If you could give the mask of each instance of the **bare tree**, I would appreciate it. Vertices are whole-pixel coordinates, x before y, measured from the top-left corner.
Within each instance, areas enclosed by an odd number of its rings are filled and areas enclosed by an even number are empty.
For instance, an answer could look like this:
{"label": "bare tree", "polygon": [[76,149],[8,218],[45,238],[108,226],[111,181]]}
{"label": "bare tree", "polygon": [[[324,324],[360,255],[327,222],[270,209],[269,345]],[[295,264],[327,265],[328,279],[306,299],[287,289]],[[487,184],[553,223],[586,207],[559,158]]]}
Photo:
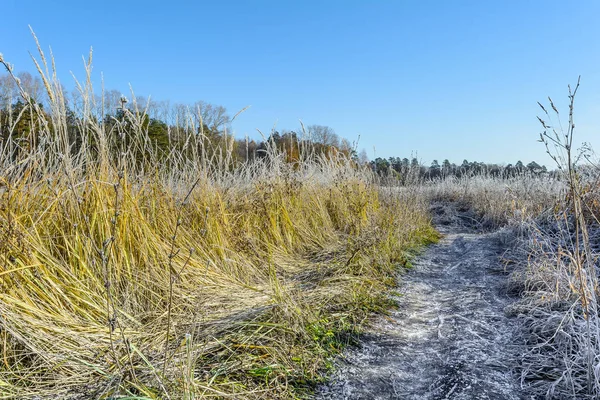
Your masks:
{"label": "bare tree", "polygon": [[318,125],[310,125],[307,129],[310,139],[316,143],[320,143],[327,146],[331,146],[340,147],[339,138],[335,132],[332,128],[328,126]]}
{"label": "bare tree", "polygon": [[12,78],[8,75],[2,75],[0,78],[0,109],[5,110],[11,110],[11,105],[15,102],[18,95],[15,84]]}
{"label": "bare tree", "polygon": [[28,72],[20,72],[17,76],[24,91],[35,101],[39,103],[43,102],[45,93],[44,86],[39,76],[33,76]]}
{"label": "bare tree", "polygon": [[215,105],[201,101],[197,101],[191,108],[192,115],[195,117],[197,124],[201,124],[209,129],[213,133],[222,132],[227,127],[230,122],[230,118],[224,107]]}
{"label": "bare tree", "polygon": [[[43,84],[40,78],[36,76],[35,77],[27,72],[19,72],[17,77],[23,90],[36,102],[43,102],[45,93]],[[2,75],[0,78],[0,102],[3,107],[16,102],[20,97],[15,81],[8,75]]]}
{"label": "bare tree", "polygon": [[362,149],[359,154],[358,159],[360,164],[366,164],[370,161],[369,160],[367,153],[365,149]]}

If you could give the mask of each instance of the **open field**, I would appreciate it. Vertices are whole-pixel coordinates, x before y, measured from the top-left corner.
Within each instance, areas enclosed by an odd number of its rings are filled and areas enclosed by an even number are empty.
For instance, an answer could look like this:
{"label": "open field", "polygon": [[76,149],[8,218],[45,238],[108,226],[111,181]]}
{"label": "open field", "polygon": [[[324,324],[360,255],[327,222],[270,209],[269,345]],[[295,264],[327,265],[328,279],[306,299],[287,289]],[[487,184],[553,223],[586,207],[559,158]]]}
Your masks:
{"label": "open field", "polygon": [[[385,314],[397,303],[390,295],[397,287],[398,271],[409,268],[424,246],[437,242],[444,226],[463,226],[479,233],[503,229],[502,250],[472,236],[468,248],[482,247],[487,258],[499,257],[511,274],[505,278],[517,300],[504,308],[503,298],[493,312],[507,312],[525,342],[523,352],[501,376],[519,375],[517,389],[545,398],[598,398],[600,394],[600,320],[598,314],[598,257],[600,253],[600,198],[597,167],[587,162],[581,169],[571,156],[572,129],[556,139],[563,147],[556,159],[562,171],[504,176],[480,174],[411,180],[378,176],[372,166],[359,160],[355,149],[291,135],[265,140],[251,158],[247,140],[245,149],[228,134],[213,129],[187,109],[172,126],[149,118],[145,106],[134,102],[111,115],[104,109],[105,95],[95,95],[89,63],[85,81],[79,82],[75,104],[68,101],[50,61],[40,52],[39,71],[45,100],[33,99],[3,59],[18,95],[1,116],[0,171],[0,398],[308,398],[332,370],[333,360],[348,344],[355,344],[374,313]],[[435,219],[430,204],[450,205],[459,212]],[[486,276],[474,257],[467,269],[478,279]],[[432,250],[441,259],[453,250],[447,241]],[[433,271],[421,279],[442,286],[447,282]],[[452,302],[436,292],[430,299],[441,308]],[[429,293],[406,289],[408,302]]]}

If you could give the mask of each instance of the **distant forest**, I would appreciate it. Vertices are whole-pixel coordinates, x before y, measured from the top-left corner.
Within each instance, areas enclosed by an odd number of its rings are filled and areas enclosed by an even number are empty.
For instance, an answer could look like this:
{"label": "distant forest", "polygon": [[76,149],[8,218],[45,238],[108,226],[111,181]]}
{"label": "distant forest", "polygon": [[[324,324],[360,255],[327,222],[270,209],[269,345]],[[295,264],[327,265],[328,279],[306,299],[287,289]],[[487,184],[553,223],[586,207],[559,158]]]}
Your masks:
{"label": "distant forest", "polygon": [[444,178],[453,176],[458,178],[466,176],[484,175],[501,178],[509,178],[522,175],[526,173],[534,175],[540,175],[549,173],[546,167],[534,161],[532,161],[525,165],[522,161],[517,161],[514,165],[510,164],[504,165],[464,160],[459,166],[446,159],[440,164],[437,159],[433,161],[430,166],[422,165],[417,158],[408,159],[408,158],[391,157],[387,159],[377,158],[370,162],[371,167],[379,177],[394,178],[405,184],[410,179],[433,179]]}
{"label": "distant forest", "polygon": [[[338,136],[332,128],[322,125],[310,125],[296,131],[289,130],[273,131],[258,141],[247,138],[234,138],[231,132],[232,118],[224,107],[200,101],[188,105],[163,101],[156,101],[137,96],[129,100],[116,90],[105,91],[103,96],[96,95],[94,104],[83,103],[80,91],[75,90],[68,94],[66,110],[60,110],[66,117],[61,128],[67,130],[71,151],[76,155],[87,139],[87,145],[93,149],[95,143],[89,143],[91,135],[85,138],[81,136],[87,122],[81,117],[86,114],[85,110],[90,108],[104,128],[106,136],[111,140],[116,152],[133,139],[127,132],[140,132],[139,125],[147,134],[138,150],[137,159],[145,160],[148,152],[154,153],[152,159],[159,159],[176,150],[185,155],[190,135],[196,137],[195,146],[201,147],[191,154],[200,154],[209,159],[222,157],[226,153],[232,166],[266,156],[268,150],[275,150],[291,163],[302,161],[301,157],[312,156],[331,157],[343,154],[355,161],[357,165],[368,165],[380,178],[393,179],[404,185],[411,180],[435,179],[452,176],[459,177],[484,174],[496,177],[507,178],[526,173],[538,175],[547,173],[546,167],[534,161],[525,164],[519,160],[514,164],[503,165],[464,161],[459,166],[446,160],[440,164],[436,159],[428,166],[422,165],[417,158],[379,158],[369,161],[365,151],[358,152],[356,144]],[[41,131],[35,124],[44,123],[50,132],[60,128],[52,126],[51,118],[33,118],[31,103],[26,103],[15,83],[7,74],[0,77],[0,145],[14,147],[12,154],[16,158],[19,152],[36,145],[39,138],[33,137],[31,131]],[[24,72],[17,75],[21,86],[43,113],[46,93],[41,78]]]}
{"label": "distant forest", "polygon": [[[116,90],[105,91],[102,96],[96,94],[94,103],[84,102],[80,91],[89,88],[81,88],[65,94],[66,110],[59,110],[58,114],[66,116],[60,127],[53,126],[45,99],[46,93],[41,79],[26,72],[17,74],[24,91],[30,96],[30,101],[25,101],[13,79],[9,75],[0,76],[0,138],[2,146],[12,145],[14,157],[25,150],[37,145],[38,139],[30,132],[51,131],[66,129],[72,154],[77,154],[84,144],[93,149],[98,144],[93,142],[96,131],[84,138],[81,133],[86,131],[85,115],[94,115],[103,128],[106,136],[115,152],[125,148],[136,148],[136,158],[142,160],[150,158],[155,160],[166,156],[175,150],[184,156],[192,144],[196,148],[188,153],[207,159],[222,159],[226,156],[230,166],[266,156],[268,150],[276,150],[290,163],[302,161],[301,157],[331,157],[343,154],[359,163],[367,163],[365,155],[361,161],[354,146],[347,140],[339,137],[330,127],[322,125],[309,125],[297,131],[285,130],[273,131],[259,140],[247,138],[235,138],[232,134],[231,124],[232,118],[224,107],[201,101],[190,104],[183,104],[152,100],[139,96],[127,98]],[[133,137],[133,132],[146,132],[145,138]],[[140,146],[130,146],[132,141],[141,142]],[[32,109],[37,109],[35,119]],[[39,118],[40,109],[43,116]]]}

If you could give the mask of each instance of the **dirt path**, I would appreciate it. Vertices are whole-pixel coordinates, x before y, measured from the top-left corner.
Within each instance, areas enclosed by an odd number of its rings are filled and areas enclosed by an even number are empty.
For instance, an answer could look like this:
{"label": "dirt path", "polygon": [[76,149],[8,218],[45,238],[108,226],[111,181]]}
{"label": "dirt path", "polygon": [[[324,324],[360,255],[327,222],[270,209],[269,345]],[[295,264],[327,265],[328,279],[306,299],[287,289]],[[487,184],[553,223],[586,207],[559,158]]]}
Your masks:
{"label": "dirt path", "polygon": [[521,349],[513,327],[514,323],[504,313],[504,307],[511,302],[505,291],[507,275],[499,259],[504,250],[497,233],[478,234],[474,233],[463,233],[455,226],[441,229],[445,236],[439,243],[430,247],[415,263],[415,267],[402,277],[396,300],[399,306],[388,318],[381,317],[363,337],[359,348],[350,349],[338,363],[332,382],[317,391],[316,399],[525,399],[512,368]]}

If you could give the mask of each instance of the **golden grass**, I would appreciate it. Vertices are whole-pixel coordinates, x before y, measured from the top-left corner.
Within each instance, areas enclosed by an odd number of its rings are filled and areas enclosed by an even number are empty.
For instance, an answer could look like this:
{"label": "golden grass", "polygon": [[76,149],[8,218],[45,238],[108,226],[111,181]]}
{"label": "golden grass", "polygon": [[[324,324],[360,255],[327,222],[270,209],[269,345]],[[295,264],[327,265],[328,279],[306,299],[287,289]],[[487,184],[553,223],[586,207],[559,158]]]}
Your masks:
{"label": "golden grass", "polygon": [[[68,147],[64,98],[55,76],[44,78],[51,110],[48,122],[32,102],[27,104],[33,114],[29,144],[16,151],[4,145],[0,161],[0,359],[0,398],[28,397],[65,398],[80,394],[93,399],[125,394],[131,398],[292,398],[304,395],[325,374],[329,356],[339,351],[372,312],[386,310],[386,290],[395,283],[395,273],[417,247],[436,239],[422,201],[412,194],[382,194],[369,173],[341,155],[334,159],[307,155],[303,164],[290,165],[283,162],[284,156],[271,149],[263,160],[233,168],[226,156],[206,160],[190,137],[190,148],[172,154],[159,165],[147,145],[141,123],[133,123],[136,140],[128,145],[147,152],[148,157],[141,166],[126,148],[118,148],[119,123],[110,131],[88,111],[82,114],[78,134],[86,144],[75,155]],[[80,90],[83,98],[92,103],[91,82]],[[140,116],[130,113],[127,118],[139,122]]]}

